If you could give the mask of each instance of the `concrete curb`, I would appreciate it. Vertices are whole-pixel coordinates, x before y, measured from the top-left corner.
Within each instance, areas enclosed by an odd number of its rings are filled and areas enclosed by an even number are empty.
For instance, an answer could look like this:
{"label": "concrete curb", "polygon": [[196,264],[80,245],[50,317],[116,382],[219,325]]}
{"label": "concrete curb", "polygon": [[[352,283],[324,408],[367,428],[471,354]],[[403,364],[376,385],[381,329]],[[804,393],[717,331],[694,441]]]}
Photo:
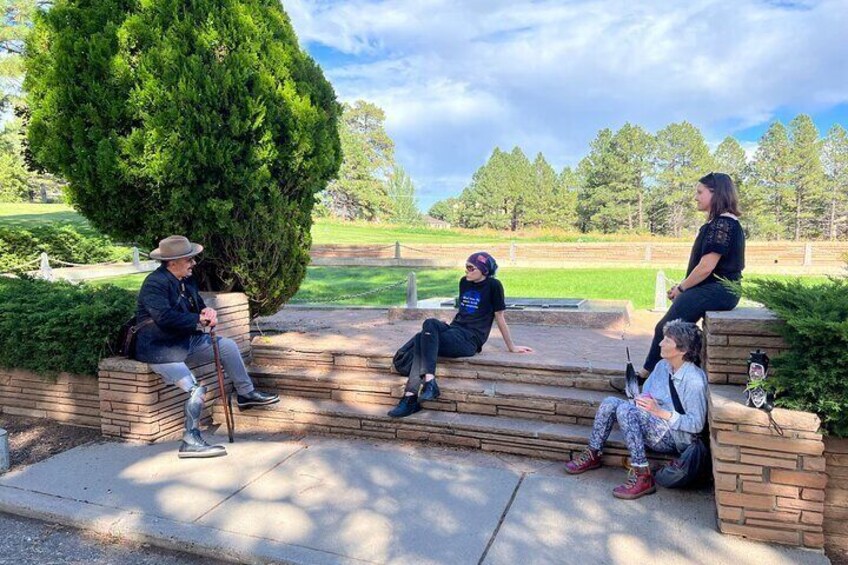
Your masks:
{"label": "concrete curb", "polygon": [[314,549],[226,531],[195,523],[183,522],[57,496],[0,485],[0,512],[12,514],[89,531],[108,536],[126,539],[159,547],[233,562],[260,565],[270,563],[297,565],[330,565],[341,564],[360,565],[368,562]]}

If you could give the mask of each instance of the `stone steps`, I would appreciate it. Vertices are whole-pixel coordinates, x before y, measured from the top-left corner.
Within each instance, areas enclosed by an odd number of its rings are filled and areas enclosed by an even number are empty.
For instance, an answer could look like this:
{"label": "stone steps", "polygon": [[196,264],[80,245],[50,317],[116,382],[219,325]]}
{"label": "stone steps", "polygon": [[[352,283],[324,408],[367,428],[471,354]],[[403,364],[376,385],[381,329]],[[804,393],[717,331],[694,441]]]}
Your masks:
{"label": "stone steps", "polygon": [[[533,419],[548,422],[591,425],[598,406],[610,393],[573,387],[518,383],[501,380],[454,378],[438,378],[442,396],[437,401],[423,402],[424,409],[452,412]],[[373,404],[389,407],[395,405],[402,396],[406,378],[400,375],[372,370],[344,370],[333,366],[307,368],[252,365],[249,371],[260,389],[278,391],[281,395],[324,400],[334,400],[348,404]]]}
{"label": "stone steps", "polygon": [[[591,430],[589,426],[546,422],[538,420],[427,410],[402,419],[395,419],[387,417],[385,406],[373,404],[349,404],[339,401],[284,397],[279,404],[242,411],[236,408],[234,415],[237,433],[250,432],[292,432],[337,434],[387,440],[400,440],[429,442],[443,445],[566,461],[585,448]],[[606,444],[603,457],[606,465],[626,466],[628,453],[619,432],[615,430]],[[223,408],[219,402],[212,407],[215,422],[223,422]],[[652,461],[665,461],[669,457],[659,454],[652,454]]]}
{"label": "stone steps", "polygon": [[[382,342],[389,336],[364,334],[353,338],[340,336],[338,342],[328,334],[316,334],[312,341],[284,336],[253,339],[250,372],[260,389],[277,391],[282,397],[279,404],[242,411],[236,409],[235,418],[237,431],[325,433],[388,440],[409,440],[566,461],[586,447],[596,409],[605,397],[618,394],[610,383],[623,385],[624,363],[556,362],[544,356],[521,356],[490,352],[464,359],[439,359],[437,373],[442,394],[438,401],[424,402],[424,411],[400,420],[388,417],[386,412],[401,398],[406,378],[391,371],[392,356]],[[608,465],[625,465],[629,455],[616,429],[603,454]],[[222,407],[214,406],[214,422],[223,423]]]}
{"label": "stone steps", "polygon": [[[616,391],[610,385],[610,379],[624,379],[624,363],[572,363],[565,365],[546,363],[526,357],[515,356],[507,360],[480,354],[470,358],[458,359],[439,359],[436,375],[440,377],[494,381],[564,387],[570,387],[607,392]],[[262,343],[261,339],[255,339],[252,344],[254,366],[280,367],[289,369],[312,368],[330,370],[390,372],[392,356],[384,353],[366,352],[356,352],[340,349],[336,351],[293,349]]]}

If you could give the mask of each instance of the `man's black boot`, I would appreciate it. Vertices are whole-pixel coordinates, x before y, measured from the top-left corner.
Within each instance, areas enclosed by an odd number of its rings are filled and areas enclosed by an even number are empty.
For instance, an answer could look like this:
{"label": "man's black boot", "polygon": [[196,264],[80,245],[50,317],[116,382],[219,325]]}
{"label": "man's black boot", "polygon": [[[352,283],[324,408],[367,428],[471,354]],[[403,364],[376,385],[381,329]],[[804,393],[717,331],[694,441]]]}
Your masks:
{"label": "man's black boot", "polygon": [[184,434],[182,442],[178,454],[178,458],[207,458],[223,456],[227,454],[226,447],[219,445],[209,445],[202,437],[198,429],[192,429]]}
{"label": "man's black boot", "polygon": [[279,396],[276,394],[267,393],[256,390],[254,390],[244,395],[237,395],[237,403],[239,408],[246,408],[254,406],[261,406],[273,404],[279,402]]}
{"label": "man's black boot", "polygon": [[440,390],[434,377],[431,381],[425,381],[420,395],[418,400],[425,401],[436,400],[440,395]]}
{"label": "man's black boot", "polygon": [[388,412],[388,416],[396,418],[400,418],[408,416],[421,410],[421,407],[416,396],[403,396],[399,403],[395,408]]}

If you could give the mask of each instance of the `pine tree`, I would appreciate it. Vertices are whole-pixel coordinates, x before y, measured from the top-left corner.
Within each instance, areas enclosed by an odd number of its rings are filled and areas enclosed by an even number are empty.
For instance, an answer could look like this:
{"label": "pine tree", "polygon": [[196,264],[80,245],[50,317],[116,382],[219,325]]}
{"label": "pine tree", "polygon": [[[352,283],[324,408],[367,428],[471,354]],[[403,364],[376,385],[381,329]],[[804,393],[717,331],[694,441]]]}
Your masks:
{"label": "pine tree", "polygon": [[460,218],[461,225],[466,228],[487,227],[504,230],[508,228],[507,210],[498,201],[498,195],[503,187],[507,182],[508,155],[496,147],[487,161],[473,174],[471,182],[463,191],[460,197],[462,214]]}
{"label": "pine tree", "polygon": [[791,212],[792,193],[790,181],[791,169],[790,142],[786,128],[779,122],[773,122],[761,138],[751,168],[751,184],[756,186],[756,190],[768,211],[758,216],[759,234],[768,238],[780,238],[789,236],[789,220]]}
{"label": "pine tree", "polygon": [[575,228],[578,224],[577,203],[579,188],[579,177],[571,168],[565,167],[558,177],[557,180],[554,197],[551,207],[549,226],[567,230]]}
{"label": "pine tree", "polygon": [[848,230],[848,133],[841,125],[836,124],[829,131],[823,143],[823,163],[825,170],[827,185],[826,192],[829,196],[826,215],[826,234],[829,239],[834,240]]}
{"label": "pine tree", "polygon": [[388,197],[391,204],[391,218],[393,222],[408,225],[413,225],[421,222],[421,215],[418,209],[415,196],[415,188],[411,179],[400,165],[395,165],[394,169],[388,180]]}
{"label": "pine tree", "polygon": [[19,123],[15,120],[4,125],[3,130],[0,134],[0,202],[18,202],[26,199],[29,191],[29,186],[27,181],[29,176],[21,156],[21,144]]}
{"label": "pine tree", "polygon": [[804,237],[816,237],[822,233],[823,227],[821,219],[824,215],[826,204],[825,188],[826,184],[824,170],[821,160],[821,143],[818,130],[809,116],[800,114],[790,122],[789,127],[791,143],[790,158],[791,166],[790,183],[794,192],[794,239],[798,240]]}
{"label": "pine tree", "polygon": [[613,137],[611,141],[612,159],[610,164],[613,168],[610,189],[617,197],[620,206],[626,209],[626,226],[628,230],[642,230],[646,227],[645,208],[645,200],[648,179],[651,175],[653,166],[651,159],[654,148],[654,138],[639,126],[626,123]]}
{"label": "pine tree", "polygon": [[555,171],[540,152],[536,157],[532,165],[533,174],[531,180],[532,188],[527,195],[525,225],[533,227],[547,227],[552,224],[553,208],[556,202],[557,183],[558,179]]}
{"label": "pine tree", "polygon": [[525,226],[528,196],[534,185],[533,167],[520,148],[516,147],[508,154],[496,148],[487,162],[475,172],[471,183],[461,194],[462,208],[462,224],[468,228],[483,227],[505,230],[515,231]]}
{"label": "pine tree", "polygon": [[766,208],[765,195],[758,185],[754,183],[749,183],[750,167],[747,161],[745,150],[735,138],[728,136],[719,144],[713,155],[717,171],[726,173],[733,179],[738,191],[742,214],[741,221],[749,234],[760,234],[760,221],[766,214]]}
{"label": "pine tree", "polygon": [[428,215],[434,218],[445,221],[452,225],[463,225],[462,212],[462,200],[458,197],[452,197],[434,203],[428,211]]}
{"label": "pine tree", "polygon": [[374,220],[389,217],[392,204],[387,193],[394,160],[394,143],[384,128],[385,112],[373,103],[359,100],[352,105],[345,103],[339,129],[343,158],[337,179],[330,182],[327,188],[319,197],[331,215],[348,220],[357,219]]}
{"label": "pine tree", "polygon": [[697,209],[693,201],[694,187],[698,179],[715,168],[712,157],[701,133],[693,124],[685,122],[671,124],[656,134],[655,166],[657,170],[656,183],[651,195],[652,205],[652,232],[672,235],[679,238],[685,229],[693,227],[702,221],[697,215]]}
{"label": "pine tree", "polygon": [[615,231],[616,226],[607,222],[611,214],[606,211],[616,212],[615,195],[610,192],[609,188],[611,184],[611,167],[609,162],[612,156],[610,147],[612,142],[613,132],[606,127],[598,132],[597,137],[591,142],[589,153],[578,163],[577,174],[580,180],[580,186],[577,202],[578,223],[581,231],[586,232],[594,230],[607,231]]}
{"label": "pine tree", "polygon": [[315,196],[339,170],[340,150],[337,126],[340,109],[332,88],[314,61],[301,49],[288,18],[277,0],[163,0],[150,2],[57,0],[49,11],[37,14],[26,48],[27,77],[24,84],[31,113],[28,135],[33,155],[41,166],[68,179],[71,202],[97,229],[120,240],[152,249],[161,238],[177,232],[205,245],[204,258],[194,271],[204,289],[247,292],[255,313],[270,313],[297,291],[309,261],[311,217]]}
{"label": "pine tree", "polygon": [[0,24],[0,96],[0,107],[4,107],[11,102],[18,103],[24,75],[23,53],[25,41],[31,29],[33,16],[40,7],[46,7],[50,2],[34,0],[3,0],[0,4],[0,16],[2,20]]}
{"label": "pine tree", "polygon": [[723,172],[729,175],[733,180],[739,190],[747,182],[747,160],[745,150],[735,138],[728,136],[717,147],[713,155],[716,166],[719,172]]}
{"label": "pine tree", "polygon": [[608,129],[601,130],[592,144],[589,155],[578,165],[578,173],[583,181],[578,201],[583,230],[599,230],[605,232],[642,229],[646,226],[645,199],[648,182],[652,167],[653,137],[640,127],[627,123],[614,134]]}
{"label": "pine tree", "polygon": [[528,207],[535,184],[534,179],[535,175],[532,164],[520,148],[515,146],[509,155],[507,161],[507,183],[499,193],[503,205],[509,216],[509,229],[514,232],[525,227]]}

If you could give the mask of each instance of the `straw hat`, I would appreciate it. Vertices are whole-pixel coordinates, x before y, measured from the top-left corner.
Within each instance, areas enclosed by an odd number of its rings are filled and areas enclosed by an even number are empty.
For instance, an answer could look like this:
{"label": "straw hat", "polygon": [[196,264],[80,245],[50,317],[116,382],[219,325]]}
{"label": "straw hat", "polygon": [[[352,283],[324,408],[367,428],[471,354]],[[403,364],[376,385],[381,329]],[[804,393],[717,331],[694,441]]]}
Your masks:
{"label": "straw hat", "polygon": [[203,245],[190,242],[187,237],[176,235],[172,235],[160,241],[158,247],[149,253],[149,258],[161,261],[168,261],[195,256],[203,251]]}

